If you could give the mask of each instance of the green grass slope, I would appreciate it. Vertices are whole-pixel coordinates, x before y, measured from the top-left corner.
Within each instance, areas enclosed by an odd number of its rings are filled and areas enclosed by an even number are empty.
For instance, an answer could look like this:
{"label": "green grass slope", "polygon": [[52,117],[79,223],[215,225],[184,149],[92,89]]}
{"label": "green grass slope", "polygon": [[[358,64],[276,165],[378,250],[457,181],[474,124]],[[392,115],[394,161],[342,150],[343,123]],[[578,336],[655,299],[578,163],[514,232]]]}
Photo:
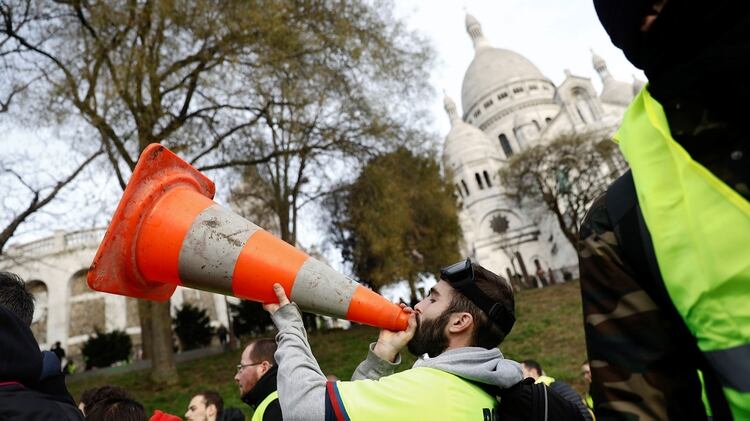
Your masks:
{"label": "green grass slope", "polygon": [[[585,358],[585,351],[578,281],[541,289],[523,291],[516,296],[517,322],[511,334],[501,347],[506,357],[519,361],[530,358],[538,360],[549,375],[568,382],[580,392],[584,389],[579,372],[580,364]],[[182,416],[185,412],[190,398],[195,394],[208,389],[216,390],[223,396],[226,406],[240,407],[249,417],[251,410],[239,400],[237,387],[233,380],[236,365],[240,358],[240,350],[178,364],[179,382],[176,386],[158,387],[149,383],[145,371],[89,378],[68,383],[69,390],[76,400],[85,389],[110,384],[117,385],[131,392],[136,399],[144,404],[149,414],[156,409]],[[333,374],[344,380],[349,379],[357,365],[366,355],[368,344],[377,338],[377,329],[364,326],[358,326],[346,331],[328,331],[310,335],[311,346],[324,373]],[[414,361],[414,357],[405,352],[400,370],[408,369]]]}

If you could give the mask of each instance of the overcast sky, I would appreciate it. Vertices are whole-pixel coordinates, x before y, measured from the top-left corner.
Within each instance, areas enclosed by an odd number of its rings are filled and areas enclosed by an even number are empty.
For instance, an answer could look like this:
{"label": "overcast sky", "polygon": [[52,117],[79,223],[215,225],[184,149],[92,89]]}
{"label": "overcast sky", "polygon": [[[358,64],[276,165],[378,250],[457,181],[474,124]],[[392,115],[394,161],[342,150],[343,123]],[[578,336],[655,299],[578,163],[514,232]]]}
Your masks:
{"label": "overcast sky", "polygon": [[632,81],[633,75],[644,81],[646,76],[628,62],[620,50],[613,46],[597,19],[592,0],[465,0],[461,1],[445,0],[396,0],[396,15],[404,18],[411,28],[425,34],[432,42],[437,52],[439,60],[433,75],[433,85],[438,93],[433,108],[440,135],[445,135],[449,129],[449,121],[442,107],[442,90],[454,99],[459,107],[461,87],[464,73],[474,56],[473,45],[465,29],[465,16],[467,11],[480,21],[485,36],[492,46],[512,50],[524,56],[537,66],[543,74],[558,85],[564,78],[564,70],[569,69],[573,74],[590,78],[597,89],[601,88],[600,80],[592,66],[591,49],[604,58],[613,76],[619,80]]}

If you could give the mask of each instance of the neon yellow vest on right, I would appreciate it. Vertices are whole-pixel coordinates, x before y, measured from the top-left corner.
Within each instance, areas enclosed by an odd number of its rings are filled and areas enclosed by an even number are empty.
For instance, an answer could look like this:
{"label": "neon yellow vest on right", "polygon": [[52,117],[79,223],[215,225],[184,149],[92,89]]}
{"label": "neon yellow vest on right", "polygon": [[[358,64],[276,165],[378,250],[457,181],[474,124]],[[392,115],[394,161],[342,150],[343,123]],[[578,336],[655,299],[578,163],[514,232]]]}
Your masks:
{"label": "neon yellow vest on right", "polygon": [[266,409],[272,401],[278,398],[278,391],[274,391],[274,392],[268,395],[256,408],[250,421],[262,421],[264,413]]}
{"label": "neon yellow vest on right", "polygon": [[417,367],[376,380],[361,380],[336,383],[343,404],[350,419],[354,421],[365,420],[381,421],[392,420],[479,420],[492,419],[497,401],[495,397],[489,395],[476,385],[457,376],[435,369],[423,367]]}
{"label": "neon yellow vest on right", "polygon": [[750,203],[692,158],[673,138],[662,106],[651,96],[646,86],[639,94],[625,113],[621,127],[615,136],[622,152],[631,167],[640,207],[651,237],[659,270],[671,300],[697,341],[698,345],[722,381],[723,390],[735,419],[750,420]]}

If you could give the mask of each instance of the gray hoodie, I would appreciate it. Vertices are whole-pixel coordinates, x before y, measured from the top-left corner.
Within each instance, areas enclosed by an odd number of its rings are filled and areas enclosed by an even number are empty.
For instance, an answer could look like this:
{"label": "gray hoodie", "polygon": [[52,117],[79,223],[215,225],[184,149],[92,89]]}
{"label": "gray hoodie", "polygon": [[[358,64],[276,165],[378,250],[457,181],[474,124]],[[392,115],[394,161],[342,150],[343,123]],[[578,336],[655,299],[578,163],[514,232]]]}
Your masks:
{"label": "gray hoodie", "polygon": [[[522,369],[520,364],[514,361],[505,359],[502,354],[497,348],[489,349],[478,347],[465,347],[446,351],[434,358],[421,358],[416,361],[413,367],[424,367],[437,369],[471,381],[497,386],[501,388],[508,388],[522,380]],[[351,380],[368,379],[376,380],[382,377],[392,374],[401,361],[400,355],[395,363],[380,359],[373,351],[375,343],[372,343],[366,360],[359,364]]]}
{"label": "gray hoodie", "polygon": [[[279,331],[276,337],[278,348],[275,355],[278,365],[278,384],[279,400],[285,419],[296,420],[323,420],[325,416],[325,407],[326,379],[311,351],[298,307],[293,303],[282,307],[271,317]],[[418,360],[413,367],[427,367],[441,370],[469,380],[507,388],[522,380],[522,370],[520,364],[514,361],[504,359],[499,350],[474,347],[467,347],[447,351],[434,358]],[[395,363],[382,360],[371,351],[375,344],[371,344],[367,359],[358,366],[351,380],[370,379],[375,380],[393,373],[396,366],[401,362],[400,355]]]}

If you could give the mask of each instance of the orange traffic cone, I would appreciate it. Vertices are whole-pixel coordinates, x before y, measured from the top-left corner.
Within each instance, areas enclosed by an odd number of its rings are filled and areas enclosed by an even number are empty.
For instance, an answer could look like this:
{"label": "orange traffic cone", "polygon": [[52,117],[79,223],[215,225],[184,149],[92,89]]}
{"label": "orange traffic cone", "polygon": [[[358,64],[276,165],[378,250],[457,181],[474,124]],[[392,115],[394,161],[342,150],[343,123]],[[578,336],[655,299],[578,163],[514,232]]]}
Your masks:
{"label": "orange traffic cone", "polygon": [[95,290],[139,298],[161,301],[167,300],[179,285],[266,303],[277,301],[272,287],[273,283],[280,283],[290,298],[304,310],[392,330],[406,330],[408,314],[398,306],[281,240],[247,220],[220,206],[211,200],[215,192],[214,183],[160,144],[152,144],[144,150],[88,273],[88,285]]}

